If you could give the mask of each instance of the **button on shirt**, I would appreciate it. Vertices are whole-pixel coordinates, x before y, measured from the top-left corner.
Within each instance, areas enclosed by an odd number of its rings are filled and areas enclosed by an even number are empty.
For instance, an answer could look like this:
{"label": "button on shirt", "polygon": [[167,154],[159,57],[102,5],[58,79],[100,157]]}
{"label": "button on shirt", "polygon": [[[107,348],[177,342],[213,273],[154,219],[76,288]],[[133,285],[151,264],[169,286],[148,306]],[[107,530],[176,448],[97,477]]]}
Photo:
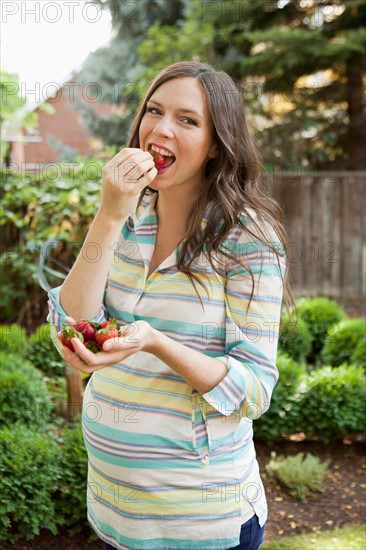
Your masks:
{"label": "button on shirt", "polygon": [[[244,210],[239,220],[256,235],[255,219],[268,236],[268,244],[248,235],[237,222],[223,244],[233,257],[224,261],[217,274],[202,252],[192,263],[195,273],[201,276],[209,295],[196,283],[202,301],[201,305],[189,278],[175,267],[183,243],[146,279],[157,236],[157,219],[155,207],[158,194],[148,190],[138,210],[131,214],[122,229],[108,276],[102,308],[93,320],[116,317],[121,325],[143,320],[172,339],[213,358],[223,361],[228,373],[216,387],[202,395],[166,364],[150,353],[139,351],[118,364],[95,372],[89,380],[84,396],[82,422],[89,463],[87,497],[89,521],[99,537],[119,549],[194,549],[211,550],[228,549],[239,544],[241,525],[256,513],[262,526],[266,521],[267,505],[253,444],[252,422],[268,409],[272,392],[277,380],[276,356],[285,264],[282,247],[272,227],[250,210]],[[60,306],[57,288],[49,292],[49,320],[52,331],[59,330],[66,314]],[[238,257],[251,267],[254,280],[252,301],[246,313],[252,289],[252,277],[238,262]],[[282,252],[279,260],[269,244]],[[208,221],[204,215],[201,227]]]}

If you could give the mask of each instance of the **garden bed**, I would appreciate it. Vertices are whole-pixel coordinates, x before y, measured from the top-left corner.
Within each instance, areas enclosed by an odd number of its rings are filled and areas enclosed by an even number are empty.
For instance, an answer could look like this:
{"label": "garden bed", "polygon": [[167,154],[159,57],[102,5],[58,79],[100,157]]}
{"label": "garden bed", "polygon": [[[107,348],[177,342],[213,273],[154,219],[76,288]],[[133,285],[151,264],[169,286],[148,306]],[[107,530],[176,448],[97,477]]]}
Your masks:
{"label": "garden bed", "polygon": [[[279,539],[287,535],[294,535],[304,532],[316,532],[335,528],[354,523],[361,523],[365,518],[366,476],[365,445],[362,441],[349,442],[344,443],[335,442],[328,444],[317,442],[304,442],[284,441],[280,443],[268,444],[256,442],[257,456],[266,490],[269,509],[269,516],[266,529],[266,540]],[[301,502],[291,495],[269,476],[265,468],[274,450],[277,454],[292,455],[300,452],[311,453],[323,460],[330,459],[329,472],[325,480],[325,492],[315,494],[306,502]],[[65,550],[100,550],[103,546],[99,540],[89,541],[90,532],[71,536],[63,527],[57,536],[53,536],[49,531],[43,531],[41,535],[30,541],[21,540],[16,545],[18,550],[48,550],[53,547]],[[13,545],[5,544],[4,549],[12,549]]]}

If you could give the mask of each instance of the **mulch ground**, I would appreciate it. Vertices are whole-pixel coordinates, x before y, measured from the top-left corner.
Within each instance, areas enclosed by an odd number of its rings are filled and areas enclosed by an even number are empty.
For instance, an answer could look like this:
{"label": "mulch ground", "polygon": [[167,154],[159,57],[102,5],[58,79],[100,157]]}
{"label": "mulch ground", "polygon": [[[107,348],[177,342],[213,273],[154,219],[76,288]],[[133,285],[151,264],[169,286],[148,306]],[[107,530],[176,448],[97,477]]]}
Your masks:
{"label": "mulch ground", "polygon": [[[353,523],[364,522],[366,510],[366,446],[364,442],[347,440],[338,442],[326,445],[319,442],[289,441],[269,445],[256,442],[257,457],[266,491],[269,509],[269,516],[265,532],[266,540],[277,539],[290,534],[294,535],[305,531],[312,532],[331,529]],[[291,455],[300,452],[311,453],[323,460],[330,459],[329,473],[326,477],[324,493],[315,493],[307,502],[301,502],[291,495],[268,475],[265,467],[271,457],[273,450],[278,455]],[[49,550],[53,548],[57,550],[100,550],[104,547],[100,541],[90,541],[88,533],[71,536],[62,528],[57,536],[53,536],[47,531],[42,531],[41,535],[30,541],[18,541],[15,545],[5,544],[4,549],[17,548],[17,550]]]}

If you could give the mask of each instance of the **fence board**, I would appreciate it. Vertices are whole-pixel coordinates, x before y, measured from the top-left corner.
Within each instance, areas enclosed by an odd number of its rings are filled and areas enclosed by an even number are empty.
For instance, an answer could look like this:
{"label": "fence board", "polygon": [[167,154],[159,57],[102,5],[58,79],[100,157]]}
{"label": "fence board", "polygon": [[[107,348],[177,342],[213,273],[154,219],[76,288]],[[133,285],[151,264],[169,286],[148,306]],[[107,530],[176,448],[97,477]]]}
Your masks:
{"label": "fence board", "polygon": [[284,211],[284,222],[289,238],[290,281],[295,296],[323,295],[346,302],[365,299],[366,260],[365,203],[365,172],[319,172],[299,175],[274,175],[269,185],[270,192],[278,200]]}

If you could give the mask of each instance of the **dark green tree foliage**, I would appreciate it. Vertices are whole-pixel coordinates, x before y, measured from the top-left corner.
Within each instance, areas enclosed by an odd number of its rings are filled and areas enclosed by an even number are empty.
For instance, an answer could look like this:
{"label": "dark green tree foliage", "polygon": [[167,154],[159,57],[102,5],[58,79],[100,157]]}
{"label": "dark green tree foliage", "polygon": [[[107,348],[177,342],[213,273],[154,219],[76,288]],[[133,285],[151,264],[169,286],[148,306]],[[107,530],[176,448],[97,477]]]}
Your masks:
{"label": "dark green tree foliage", "polygon": [[[242,16],[235,20],[235,12],[219,32],[224,67],[239,77],[252,77],[262,79],[261,91],[267,94],[266,101],[284,102],[283,116],[267,129],[265,136],[272,149],[284,150],[289,137],[295,138],[292,153],[287,159],[296,162],[296,158],[304,157],[312,167],[333,165],[335,160],[351,169],[364,169],[365,131],[365,115],[362,107],[365,43],[366,5],[360,0],[341,1],[335,0],[323,0],[304,2],[298,0],[274,2],[260,0],[255,2],[242,1]],[[273,109],[267,109],[267,118],[273,118]],[[299,78],[314,75],[300,84]],[[235,2],[228,1],[223,3],[233,7]],[[328,71],[326,76],[318,71]],[[230,14],[229,6],[225,13]]]}
{"label": "dark green tree foliage", "polygon": [[100,5],[102,9],[110,9],[112,21],[112,38],[109,45],[100,48],[89,56],[83,67],[82,73],[78,76],[81,84],[96,83],[96,96],[100,102],[107,102],[116,106],[113,116],[104,116],[96,113],[86,101],[79,102],[78,106],[82,109],[85,123],[89,130],[96,136],[101,138],[106,144],[120,146],[126,143],[127,138],[134,113],[141,95],[140,79],[147,67],[140,63],[138,55],[138,46],[145,38],[149,28],[155,21],[160,21],[162,25],[174,25],[183,14],[184,0],[141,0],[134,2],[127,0],[91,0],[96,4]]}
{"label": "dark green tree foliage", "polygon": [[[363,153],[365,146],[365,116],[362,106],[365,42],[366,5],[360,0],[351,0],[344,2],[337,0],[300,1],[240,0],[223,0],[216,2],[205,0],[191,0],[187,5],[186,16],[171,29],[152,26],[140,48],[140,60],[152,74],[171,61],[172,44],[191,44],[191,50],[178,48],[177,54],[181,60],[197,57],[227,71],[237,80],[248,109],[249,118],[266,163],[279,167],[337,168],[364,169]],[[196,36],[211,37],[211,42],[197,45]],[[170,42],[166,41],[166,32],[170,33]]]}

